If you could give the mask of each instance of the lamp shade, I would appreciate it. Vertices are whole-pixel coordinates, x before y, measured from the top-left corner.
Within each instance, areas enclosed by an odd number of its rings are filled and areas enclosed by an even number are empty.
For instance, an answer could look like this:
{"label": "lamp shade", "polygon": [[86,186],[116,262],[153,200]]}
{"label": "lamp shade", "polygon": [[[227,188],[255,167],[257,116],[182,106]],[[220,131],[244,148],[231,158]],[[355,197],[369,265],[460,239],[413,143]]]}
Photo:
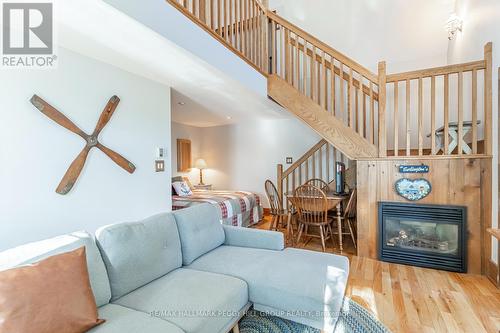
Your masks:
{"label": "lamp shade", "polygon": [[195,163],[194,167],[198,169],[205,169],[207,168],[207,164],[205,160],[200,158],[201,159],[197,159]]}

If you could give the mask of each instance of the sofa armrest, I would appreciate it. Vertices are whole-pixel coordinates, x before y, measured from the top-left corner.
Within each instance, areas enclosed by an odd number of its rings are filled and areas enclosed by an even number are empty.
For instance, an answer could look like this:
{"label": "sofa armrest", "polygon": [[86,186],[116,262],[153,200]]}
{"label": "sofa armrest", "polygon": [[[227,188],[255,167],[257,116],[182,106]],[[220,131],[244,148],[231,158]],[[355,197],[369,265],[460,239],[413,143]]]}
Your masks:
{"label": "sofa armrest", "polygon": [[279,232],[239,227],[224,225],[223,226],[225,234],[225,245],[244,247],[256,248],[280,251],[284,249],[284,234]]}

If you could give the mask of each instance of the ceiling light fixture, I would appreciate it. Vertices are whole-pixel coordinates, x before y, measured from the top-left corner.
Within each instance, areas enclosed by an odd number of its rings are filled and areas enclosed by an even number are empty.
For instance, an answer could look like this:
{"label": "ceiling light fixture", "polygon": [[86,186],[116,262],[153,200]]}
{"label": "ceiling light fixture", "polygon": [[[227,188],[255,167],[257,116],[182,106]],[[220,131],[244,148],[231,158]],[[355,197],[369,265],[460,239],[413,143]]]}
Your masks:
{"label": "ceiling light fixture", "polygon": [[463,24],[463,20],[458,16],[454,13],[449,18],[446,23],[445,28],[445,29],[448,33],[448,38],[449,40],[453,40],[456,36],[457,35],[457,31],[462,31]]}
{"label": "ceiling light fixture", "polygon": [[184,102],[178,102],[178,105],[184,106],[186,103]]}
{"label": "ceiling light fixture", "polygon": [[231,120],[233,118],[230,116],[226,116],[227,121],[228,120]]}

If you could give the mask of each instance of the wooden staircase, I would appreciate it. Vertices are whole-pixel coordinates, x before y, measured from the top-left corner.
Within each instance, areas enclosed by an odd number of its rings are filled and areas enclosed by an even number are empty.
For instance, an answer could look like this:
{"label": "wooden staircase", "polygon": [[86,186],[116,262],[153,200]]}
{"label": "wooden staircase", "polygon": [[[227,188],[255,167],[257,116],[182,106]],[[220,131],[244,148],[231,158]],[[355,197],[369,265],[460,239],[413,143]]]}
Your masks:
{"label": "wooden staircase", "polygon": [[[469,157],[492,156],[491,98],[492,58],[492,44],[485,45],[484,59],[468,63],[426,69],[403,73],[387,74],[385,62],[380,62],[376,74],[268,9],[259,0],[165,0],[267,78],[268,82],[268,96],[308,125],[322,137],[350,159],[357,160],[385,159],[389,148],[392,154],[391,158],[429,157],[446,158],[452,155],[465,155],[462,139],[458,141],[458,150],[441,149],[449,146],[452,133],[448,136],[452,122],[456,122],[457,136],[461,138],[465,131],[464,120],[472,122]],[[437,120],[442,121],[443,131],[439,132]],[[480,151],[477,146],[484,139],[484,149]],[[484,100],[478,103],[479,96],[484,96]],[[443,105],[437,105],[437,101],[442,101]],[[477,83],[483,77],[484,83]],[[400,147],[404,153],[402,157]]]}

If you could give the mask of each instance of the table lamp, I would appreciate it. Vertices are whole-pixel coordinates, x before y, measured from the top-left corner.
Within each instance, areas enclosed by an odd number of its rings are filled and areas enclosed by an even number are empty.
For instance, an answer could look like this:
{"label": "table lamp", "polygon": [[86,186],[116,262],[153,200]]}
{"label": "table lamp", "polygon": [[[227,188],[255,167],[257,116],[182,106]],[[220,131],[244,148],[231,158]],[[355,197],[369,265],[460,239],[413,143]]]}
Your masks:
{"label": "table lamp", "polygon": [[200,175],[199,185],[204,185],[203,180],[202,171],[207,168],[207,165],[205,160],[200,158],[201,159],[197,159],[195,163],[195,168],[199,169]]}

